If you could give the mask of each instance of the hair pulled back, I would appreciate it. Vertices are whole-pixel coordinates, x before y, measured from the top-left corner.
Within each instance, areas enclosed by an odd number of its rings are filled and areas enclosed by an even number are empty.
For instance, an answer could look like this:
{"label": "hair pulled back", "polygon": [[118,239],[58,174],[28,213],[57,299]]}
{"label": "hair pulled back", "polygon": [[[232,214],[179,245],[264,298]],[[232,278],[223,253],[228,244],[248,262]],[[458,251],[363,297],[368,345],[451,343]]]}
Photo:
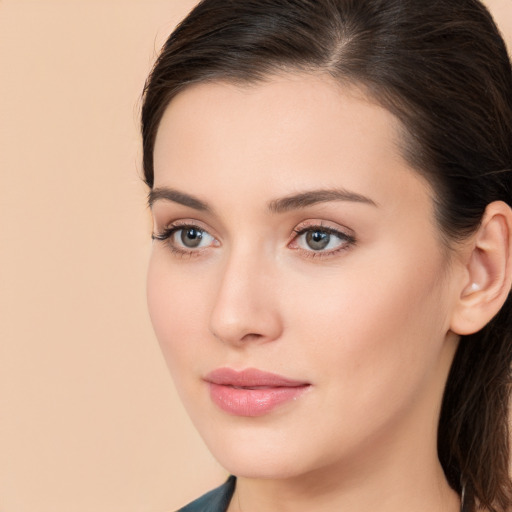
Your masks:
{"label": "hair pulled back", "polygon": [[[357,85],[400,120],[404,128],[402,152],[410,164],[428,179],[435,191],[437,220],[447,245],[470,235],[477,229],[487,205],[497,199],[512,204],[512,69],[504,43],[488,11],[476,0],[252,0],[202,0],[167,39],[145,87],[142,115],[144,181],[153,186],[153,149],[159,124],[166,107],[175,95],[191,84],[219,80],[243,84],[257,82],[283,71],[325,72],[342,83]],[[510,511],[512,507],[512,484],[509,473],[510,454],[508,420],[511,390],[512,338],[512,300],[510,295],[500,313],[480,332],[462,338],[447,381],[438,430],[438,454],[449,483],[459,494],[465,486],[468,511],[476,510],[478,504],[494,512]]]}

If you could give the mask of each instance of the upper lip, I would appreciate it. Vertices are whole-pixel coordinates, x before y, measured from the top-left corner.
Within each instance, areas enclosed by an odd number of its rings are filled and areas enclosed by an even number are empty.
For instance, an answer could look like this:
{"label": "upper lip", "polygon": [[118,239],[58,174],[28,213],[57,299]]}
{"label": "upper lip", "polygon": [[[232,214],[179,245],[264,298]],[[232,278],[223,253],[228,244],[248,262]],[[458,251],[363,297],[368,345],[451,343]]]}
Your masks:
{"label": "upper lip", "polygon": [[264,371],[253,368],[250,368],[239,371],[229,368],[220,368],[208,373],[204,378],[208,382],[219,385],[239,387],[296,387],[310,385],[305,381],[301,381],[287,378],[277,374]]}

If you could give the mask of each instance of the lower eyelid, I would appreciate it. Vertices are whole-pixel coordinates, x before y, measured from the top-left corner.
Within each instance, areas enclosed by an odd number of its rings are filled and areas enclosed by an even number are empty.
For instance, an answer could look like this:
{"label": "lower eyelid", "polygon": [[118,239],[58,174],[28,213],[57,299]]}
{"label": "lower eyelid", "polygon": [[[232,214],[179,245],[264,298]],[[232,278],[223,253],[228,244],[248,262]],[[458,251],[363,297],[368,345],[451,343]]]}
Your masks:
{"label": "lower eyelid", "polygon": [[343,253],[352,249],[356,242],[346,242],[348,243],[343,243],[338,247],[334,249],[326,251],[318,251],[303,249],[299,247],[292,249],[301,253],[301,257],[308,259],[328,259],[335,258]]}

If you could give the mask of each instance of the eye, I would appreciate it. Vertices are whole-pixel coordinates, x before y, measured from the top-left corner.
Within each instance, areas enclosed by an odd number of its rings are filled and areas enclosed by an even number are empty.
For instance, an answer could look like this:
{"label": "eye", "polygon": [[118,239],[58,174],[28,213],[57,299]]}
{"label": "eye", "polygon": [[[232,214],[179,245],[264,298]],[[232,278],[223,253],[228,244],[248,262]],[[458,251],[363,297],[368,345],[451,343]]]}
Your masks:
{"label": "eye", "polygon": [[167,228],[161,232],[151,235],[154,240],[166,241],[173,251],[182,254],[196,252],[216,244],[217,242],[215,238],[205,230],[195,225],[175,225]]}
{"label": "eye", "polygon": [[296,236],[290,247],[311,253],[316,253],[324,255],[329,255],[348,248],[356,242],[354,236],[333,228],[325,226],[304,226],[295,230]]}
{"label": "eye", "polygon": [[317,230],[313,231],[309,231],[305,233],[304,240],[305,244],[311,249],[317,251],[327,249],[332,243],[334,238],[331,234],[324,231]]}
{"label": "eye", "polygon": [[206,232],[195,227],[188,227],[179,229],[174,232],[174,240],[175,242],[179,241],[184,247],[191,248],[195,248],[200,247],[202,242],[207,240],[209,235]]}

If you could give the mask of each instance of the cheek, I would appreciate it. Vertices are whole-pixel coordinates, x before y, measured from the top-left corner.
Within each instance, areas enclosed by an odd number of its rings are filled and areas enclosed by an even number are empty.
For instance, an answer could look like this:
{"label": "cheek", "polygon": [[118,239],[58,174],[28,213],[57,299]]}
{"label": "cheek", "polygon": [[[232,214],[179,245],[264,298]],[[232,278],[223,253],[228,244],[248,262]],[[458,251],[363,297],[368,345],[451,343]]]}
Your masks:
{"label": "cheek", "polygon": [[185,368],[189,372],[194,370],[194,354],[198,349],[197,345],[204,339],[204,311],[208,302],[207,289],[202,281],[191,279],[176,266],[171,265],[159,249],[155,249],[149,264],[147,279],[147,297],[149,313],[154,330],[170,371],[174,376]]}
{"label": "cheek", "polygon": [[370,408],[377,411],[390,402],[386,397],[393,395],[399,400],[407,400],[423,385],[429,381],[436,369],[447,330],[447,305],[445,287],[439,275],[443,266],[442,257],[429,251],[429,258],[402,254],[402,259],[391,251],[382,253],[378,264],[358,260],[357,268],[347,261],[347,267],[335,274],[319,281],[313,287],[309,280],[303,279],[300,286],[289,289],[290,314],[294,315],[294,322],[301,335],[308,360],[317,362],[317,367],[324,368],[321,380],[339,383],[329,399],[334,402],[342,397],[351,410],[360,409],[363,414]]}

